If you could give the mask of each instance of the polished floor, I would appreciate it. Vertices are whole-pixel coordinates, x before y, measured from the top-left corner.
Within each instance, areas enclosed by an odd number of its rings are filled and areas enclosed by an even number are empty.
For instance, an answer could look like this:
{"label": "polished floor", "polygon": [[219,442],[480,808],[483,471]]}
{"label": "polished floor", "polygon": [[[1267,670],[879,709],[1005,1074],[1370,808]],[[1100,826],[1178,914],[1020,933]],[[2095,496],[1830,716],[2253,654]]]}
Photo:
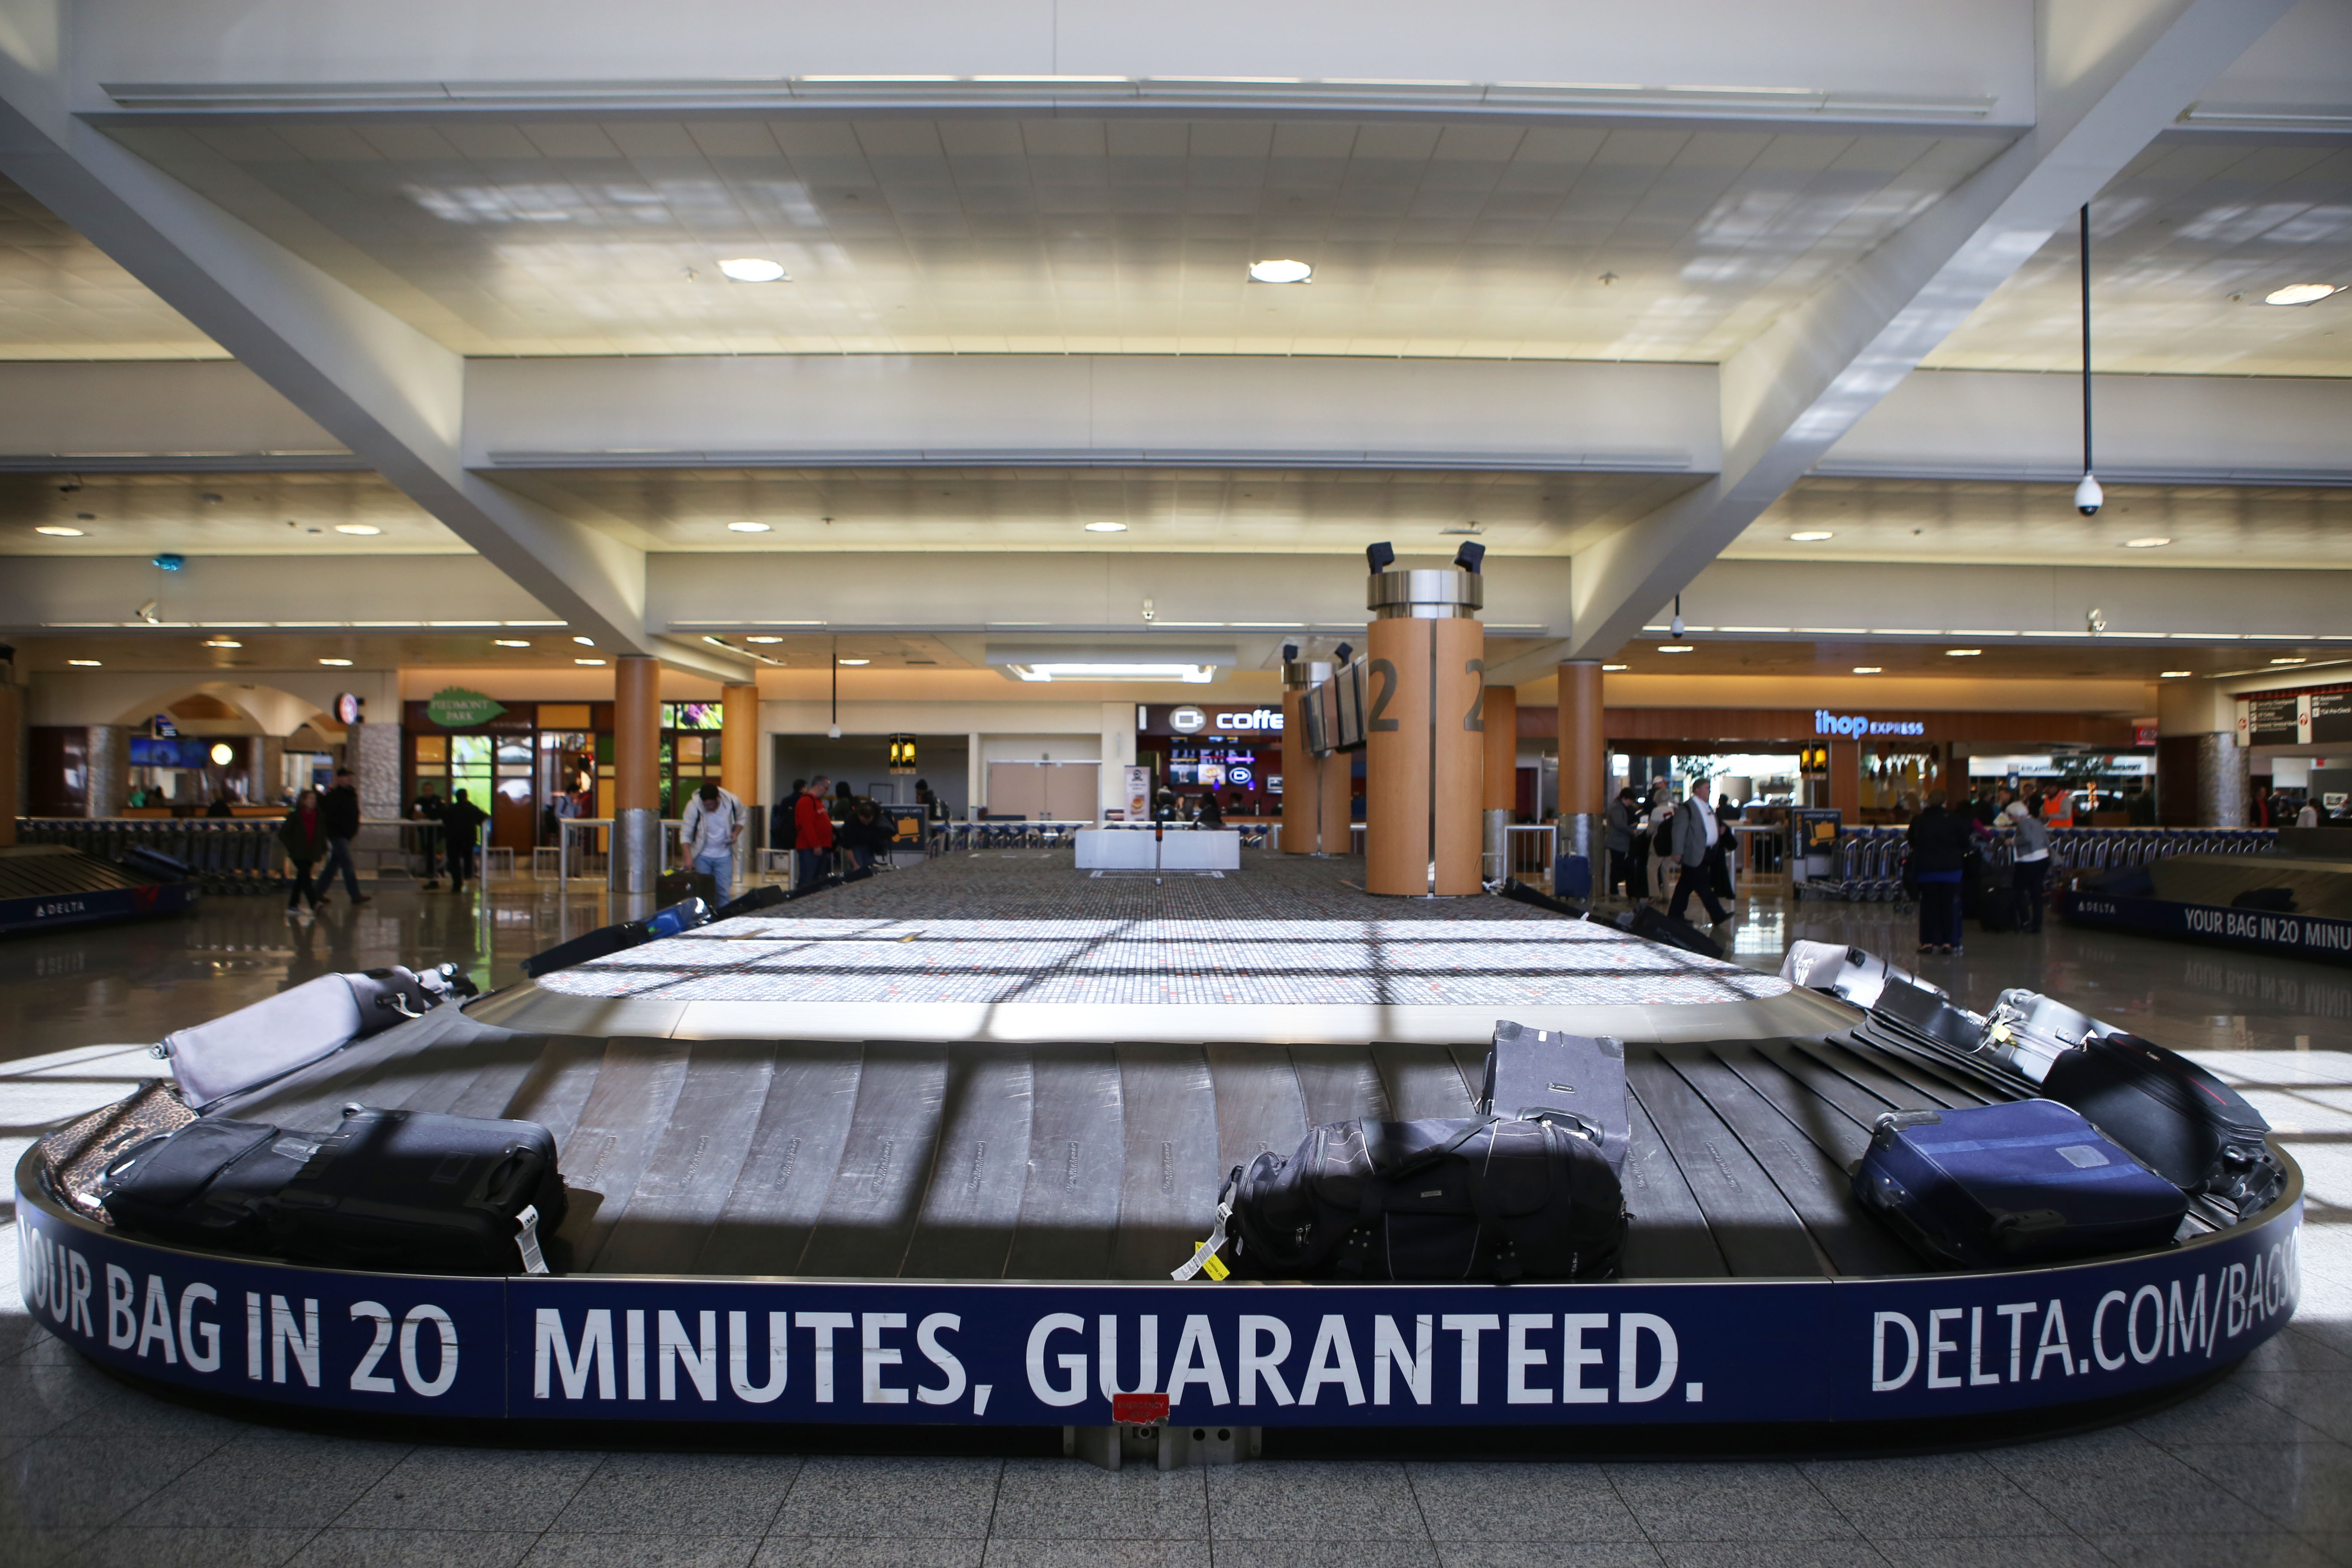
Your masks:
{"label": "polished floor", "polygon": [[[1966,955],[1920,966],[1972,1006],[2011,985],[2030,985],[2186,1051],[2242,1085],[2291,1145],[2310,1184],[2302,1303],[2295,1323],[2218,1388],[2121,1428],[1945,1456],[1503,1464],[1445,1458],[1263,1461],[1224,1471],[1113,1474],[1056,1459],[493,1449],[326,1436],[242,1423],[163,1403],[91,1371],[26,1320],[11,1279],[0,1285],[0,1563],[312,1563],[1072,1564],[1098,1562],[1516,1568],[1522,1564],[2229,1564],[2233,1568],[2352,1561],[2352,972],[2062,928],[2038,937],[1971,935]],[[601,895],[522,880],[497,885],[486,900],[384,887],[362,908],[338,899],[311,922],[288,922],[271,900],[209,899],[195,916],[155,924],[0,942],[0,1152],[11,1161],[43,1125],[115,1095],[147,1068],[142,1043],[319,973],[390,962],[455,962],[488,984],[511,982],[524,955],[607,918]],[[1795,903],[1753,898],[1729,934],[1738,962],[1769,970],[1791,939],[1840,940],[1899,954],[1916,944],[1908,921],[1885,906]]]}

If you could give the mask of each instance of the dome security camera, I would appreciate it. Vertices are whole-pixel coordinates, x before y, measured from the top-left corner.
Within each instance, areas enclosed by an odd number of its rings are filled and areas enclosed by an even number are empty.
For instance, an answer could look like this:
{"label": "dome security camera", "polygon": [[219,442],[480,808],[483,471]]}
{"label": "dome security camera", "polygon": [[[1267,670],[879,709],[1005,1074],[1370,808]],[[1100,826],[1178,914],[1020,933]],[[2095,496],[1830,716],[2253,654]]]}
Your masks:
{"label": "dome security camera", "polygon": [[2074,491],[2074,501],[2077,511],[2085,517],[2094,516],[2100,510],[2104,501],[2104,491],[2094,476],[2086,471]]}

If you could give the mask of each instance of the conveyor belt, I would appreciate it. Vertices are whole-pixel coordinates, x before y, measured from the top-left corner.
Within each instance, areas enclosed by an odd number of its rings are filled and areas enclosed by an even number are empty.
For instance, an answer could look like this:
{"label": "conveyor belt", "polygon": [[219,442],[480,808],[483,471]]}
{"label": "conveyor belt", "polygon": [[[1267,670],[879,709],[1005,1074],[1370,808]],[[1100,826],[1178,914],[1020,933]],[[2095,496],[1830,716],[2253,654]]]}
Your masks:
{"label": "conveyor belt", "polygon": [[[345,1101],[533,1119],[555,1131],[575,1201],[555,1241],[559,1257],[579,1272],[977,1279],[1154,1279],[1180,1262],[1203,1234],[1226,1173],[1268,1149],[1288,1156],[1315,1122],[1360,1117],[1468,1115],[1480,1054],[1473,1047],[1387,1042],[1368,1046],[914,1044],[532,1037],[478,1024],[449,1010],[375,1038],[227,1108],[233,1115],[322,1126]],[[1958,1070],[1865,1042],[1816,1037],[1628,1047],[1633,1134],[1623,1182],[1633,1225],[1623,1268],[1626,1278],[1809,1277],[1915,1272],[1911,1258],[1853,1204],[1844,1173],[1884,1110],[1975,1103],[1990,1095]]]}

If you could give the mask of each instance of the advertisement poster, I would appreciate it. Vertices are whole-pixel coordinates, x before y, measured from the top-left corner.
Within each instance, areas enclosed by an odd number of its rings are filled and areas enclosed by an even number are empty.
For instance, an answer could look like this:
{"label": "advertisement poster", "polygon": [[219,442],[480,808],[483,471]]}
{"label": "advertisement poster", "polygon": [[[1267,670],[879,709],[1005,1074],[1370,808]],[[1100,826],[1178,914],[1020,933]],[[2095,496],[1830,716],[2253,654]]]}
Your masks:
{"label": "advertisement poster", "polygon": [[1125,820],[1135,821],[1148,819],[1150,811],[1151,769],[1144,766],[1128,766],[1124,769],[1125,782]]}

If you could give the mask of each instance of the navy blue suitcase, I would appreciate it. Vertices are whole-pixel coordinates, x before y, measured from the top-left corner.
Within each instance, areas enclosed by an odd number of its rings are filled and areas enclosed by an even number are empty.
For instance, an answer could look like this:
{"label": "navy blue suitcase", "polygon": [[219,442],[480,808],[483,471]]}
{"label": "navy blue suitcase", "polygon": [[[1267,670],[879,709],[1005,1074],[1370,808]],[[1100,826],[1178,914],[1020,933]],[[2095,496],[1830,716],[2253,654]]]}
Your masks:
{"label": "navy blue suitcase", "polygon": [[2158,1247],[2171,1242],[2187,1210],[2187,1195],[2070,1108],[2044,1099],[1969,1108],[1888,1113],[1878,1119],[1869,1149],[1851,1172],[1855,1197],[1929,1261],[1969,1268],[1996,1268]]}

